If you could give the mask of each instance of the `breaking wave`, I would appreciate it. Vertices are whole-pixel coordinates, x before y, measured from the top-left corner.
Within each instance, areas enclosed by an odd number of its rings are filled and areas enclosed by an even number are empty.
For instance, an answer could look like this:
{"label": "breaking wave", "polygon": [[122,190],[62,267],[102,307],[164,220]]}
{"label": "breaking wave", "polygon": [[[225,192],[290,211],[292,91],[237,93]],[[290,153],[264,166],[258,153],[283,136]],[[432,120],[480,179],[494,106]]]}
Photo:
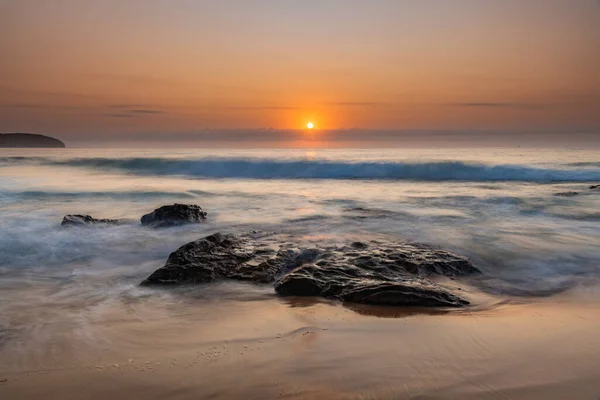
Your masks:
{"label": "breaking wave", "polygon": [[260,159],[230,158],[179,159],[169,158],[78,158],[62,160],[33,157],[10,157],[0,159],[0,165],[6,166],[26,163],[30,164],[77,167],[108,170],[117,170],[139,175],[176,175],[194,178],[281,179],[368,179],[395,180],[446,181],[512,181],[535,182],[583,182],[600,180],[600,168],[575,168],[571,165],[562,165],[552,168],[517,165],[494,165],[448,161],[436,162],[362,162]]}

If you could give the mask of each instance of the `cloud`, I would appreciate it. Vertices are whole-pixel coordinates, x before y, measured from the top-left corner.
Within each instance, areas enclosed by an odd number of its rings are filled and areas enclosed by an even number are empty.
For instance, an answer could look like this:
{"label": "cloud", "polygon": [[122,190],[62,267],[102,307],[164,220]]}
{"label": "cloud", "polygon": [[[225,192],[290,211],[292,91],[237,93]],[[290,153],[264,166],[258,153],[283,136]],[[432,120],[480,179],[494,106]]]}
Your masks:
{"label": "cloud", "polygon": [[108,117],[123,118],[132,117],[144,115],[151,115],[164,114],[164,111],[154,109],[144,108],[140,108],[144,105],[134,104],[112,104],[105,107],[112,109],[118,110],[120,112],[104,114]]}
{"label": "cloud", "polygon": [[522,109],[537,109],[544,108],[548,105],[541,104],[525,103],[495,102],[459,102],[457,103],[450,103],[445,105],[452,107],[480,108],[499,108]]}
{"label": "cloud", "polygon": [[143,109],[133,109],[135,110],[131,110],[130,113],[137,114],[161,114],[165,112],[159,110]]}
{"label": "cloud", "polygon": [[217,107],[220,108],[232,110],[296,110],[301,109],[300,107],[292,106],[225,106],[221,107]]}
{"label": "cloud", "polygon": [[346,107],[385,107],[394,106],[394,104],[382,102],[330,102],[324,104],[328,105]]}
{"label": "cloud", "polygon": [[82,106],[60,105],[43,104],[11,103],[7,104],[0,104],[0,108],[11,109],[16,109],[31,110],[31,112],[48,111],[77,111],[81,110],[85,111],[89,111],[95,114],[99,110],[104,117],[113,118],[132,118],[137,116],[165,114],[165,112],[161,110],[150,108],[143,108],[148,106],[136,104],[116,104],[104,106]]}

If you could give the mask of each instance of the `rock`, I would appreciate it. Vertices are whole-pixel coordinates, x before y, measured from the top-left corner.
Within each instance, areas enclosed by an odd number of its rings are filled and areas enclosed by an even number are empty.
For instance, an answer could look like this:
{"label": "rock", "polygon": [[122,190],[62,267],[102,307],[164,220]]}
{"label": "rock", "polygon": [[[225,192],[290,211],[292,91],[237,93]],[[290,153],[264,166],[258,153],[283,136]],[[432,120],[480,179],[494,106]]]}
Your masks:
{"label": "rock", "polygon": [[277,280],[275,287],[276,292],[283,296],[317,296],[341,300],[346,302],[383,305],[460,307],[469,303],[426,278],[431,275],[460,276],[481,273],[468,259],[430,246],[419,244],[374,242],[370,243],[355,242],[349,247],[342,247],[333,252],[323,252],[310,263],[303,263]]}
{"label": "rock", "polygon": [[98,224],[112,225],[116,225],[120,223],[120,220],[108,219],[98,219],[94,218],[89,215],[65,215],[61,223],[61,226],[86,226]]}
{"label": "rock", "polygon": [[156,271],[144,281],[141,285],[171,285],[204,283],[227,279],[264,283],[274,283],[276,292],[283,296],[316,296],[356,303],[388,305],[460,307],[469,303],[427,278],[434,275],[461,276],[481,273],[468,259],[428,245],[382,241],[356,242],[346,245],[325,246],[321,243],[307,243],[293,236],[256,233],[236,236],[217,233],[182,246],[170,255],[165,266]]}
{"label": "rock", "polygon": [[596,189],[600,189],[600,185],[593,185],[588,188],[592,190]]}
{"label": "rock", "polygon": [[368,272],[352,266],[343,267],[339,269],[334,267],[327,267],[323,268],[313,264],[308,264],[298,268],[286,275],[276,283],[275,289],[277,293],[283,296],[317,296],[341,300],[347,302],[378,305],[440,307],[458,307],[468,305],[468,302],[449,292],[434,283],[412,277],[408,278],[397,277],[391,280],[382,275]]}
{"label": "rock", "polygon": [[207,213],[203,211],[201,207],[196,205],[175,204],[163,206],[146,215],[142,216],[141,221],[142,225],[158,228],[178,226],[185,224],[199,223],[205,220]]}
{"label": "rock", "polygon": [[61,141],[55,138],[39,134],[21,133],[8,133],[4,134],[0,134],[0,147],[9,148],[66,148],[65,144]]}
{"label": "rock", "polygon": [[223,279],[231,279],[264,283],[272,283],[282,267],[281,262],[286,258],[284,253],[271,257],[275,251],[263,246],[259,243],[255,246],[250,245],[246,237],[216,233],[199,240],[185,244],[170,255],[165,266],[156,271],[141,284],[144,285],[172,285],[205,283]]}
{"label": "rock", "polygon": [[571,197],[579,195],[579,192],[567,191],[569,192],[563,192],[555,193],[554,196],[567,197]]}

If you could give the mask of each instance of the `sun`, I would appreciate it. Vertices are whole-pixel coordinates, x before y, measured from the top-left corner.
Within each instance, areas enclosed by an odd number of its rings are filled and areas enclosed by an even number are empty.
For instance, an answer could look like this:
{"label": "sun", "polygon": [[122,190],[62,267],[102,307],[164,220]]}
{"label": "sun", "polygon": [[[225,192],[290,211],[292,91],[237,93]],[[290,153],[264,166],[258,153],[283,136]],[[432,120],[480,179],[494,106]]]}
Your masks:
{"label": "sun", "polygon": [[308,122],[306,126],[307,128],[307,129],[311,130],[314,129],[315,126],[313,122]]}

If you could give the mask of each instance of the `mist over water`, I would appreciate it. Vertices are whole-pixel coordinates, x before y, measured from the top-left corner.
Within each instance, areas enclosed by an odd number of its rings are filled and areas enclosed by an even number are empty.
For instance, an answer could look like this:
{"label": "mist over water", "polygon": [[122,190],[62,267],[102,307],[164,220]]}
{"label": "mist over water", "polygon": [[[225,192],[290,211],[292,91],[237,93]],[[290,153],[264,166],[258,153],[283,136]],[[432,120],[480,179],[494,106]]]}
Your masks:
{"label": "mist over water", "polygon": [[[0,339],[45,348],[59,330],[70,325],[85,337],[88,323],[116,302],[137,309],[150,299],[158,299],[164,312],[182,299],[178,291],[155,291],[137,287],[142,280],[163,264],[170,253],[185,243],[215,232],[242,232],[255,229],[292,233],[334,242],[358,239],[383,238],[431,243],[470,257],[485,274],[471,283],[474,287],[502,298],[528,299],[554,295],[570,288],[597,284],[600,273],[600,193],[589,189],[590,185],[600,183],[600,154],[594,151],[540,150],[521,151],[493,149],[382,151],[192,151],[92,150],[77,149],[62,151],[2,151],[0,157]],[[139,217],[158,207],[176,202],[200,204],[209,214],[205,224],[156,231],[139,226]],[[192,293],[207,301],[271,298],[274,292],[268,287],[232,284],[211,286]],[[125,219],[125,225],[87,229],[61,229],[62,216],[75,213],[89,214],[95,217]],[[562,197],[554,194],[569,191],[580,191],[580,196]],[[147,318],[138,309],[138,318]]]}

